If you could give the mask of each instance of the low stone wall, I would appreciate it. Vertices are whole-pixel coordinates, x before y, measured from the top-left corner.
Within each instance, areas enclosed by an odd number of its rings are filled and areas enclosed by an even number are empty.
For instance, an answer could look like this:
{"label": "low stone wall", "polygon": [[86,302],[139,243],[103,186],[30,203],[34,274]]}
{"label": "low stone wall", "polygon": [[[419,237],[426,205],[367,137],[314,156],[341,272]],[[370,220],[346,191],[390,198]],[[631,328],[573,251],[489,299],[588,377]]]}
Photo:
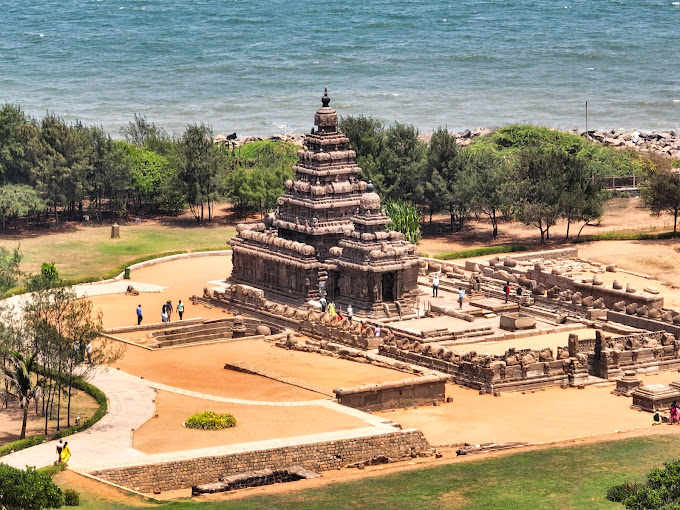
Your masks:
{"label": "low stone wall", "polygon": [[217,482],[219,478],[245,472],[267,469],[284,469],[292,465],[297,465],[315,471],[323,471],[337,469],[353,463],[365,461],[380,456],[384,456],[395,459],[401,459],[429,453],[431,448],[423,434],[414,428],[402,431],[341,440],[235,453],[223,455],[97,470],[89,474],[106,481],[144,493],[150,493],[156,490],[167,491],[187,488],[198,485]]}
{"label": "low stone wall", "polygon": [[674,335],[676,339],[680,339],[680,326],[675,324],[636,315],[629,315],[624,312],[618,312],[611,310],[607,310],[607,320],[620,323],[631,327],[653,331],[665,331]]}
{"label": "low stone wall", "polygon": [[558,349],[557,360],[553,355],[552,350],[548,348],[537,351],[529,349],[518,350],[510,348],[504,355],[488,355],[472,352],[462,355],[456,354],[447,347],[427,345],[408,345],[403,341],[398,341],[392,345],[382,345],[379,352],[383,355],[403,362],[410,363],[449,374],[455,383],[490,393],[501,391],[516,391],[566,385],[576,386],[584,383],[588,376],[587,355],[581,354],[570,358],[566,347]]}
{"label": "low stone wall", "polygon": [[448,377],[436,375],[428,375],[421,377],[391,382],[363,385],[350,388],[337,388],[333,390],[340,404],[370,412],[424,405],[431,405],[445,400],[445,385]]}
{"label": "low stone wall", "polygon": [[663,297],[633,293],[629,293],[622,289],[621,290],[579,282],[565,276],[553,274],[543,271],[533,269],[526,272],[527,278],[544,285],[548,289],[555,286],[559,287],[561,291],[570,290],[574,292],[580,292],[583,297],[592,296],[594,300],[602,298],[604,305],[608,308],[612,308],[614,304],[622,301],[628,304],[634,303],[640,306],[646,306],[650,309],[663,307]]}

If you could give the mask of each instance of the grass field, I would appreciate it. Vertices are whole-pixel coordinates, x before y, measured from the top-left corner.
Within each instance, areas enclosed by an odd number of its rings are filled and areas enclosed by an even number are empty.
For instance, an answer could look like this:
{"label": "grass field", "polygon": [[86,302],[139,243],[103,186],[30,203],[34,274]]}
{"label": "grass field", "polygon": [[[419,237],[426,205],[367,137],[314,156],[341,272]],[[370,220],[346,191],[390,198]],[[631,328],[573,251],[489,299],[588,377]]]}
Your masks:
{"label": "grass field", "polygon": [[[669,459],[680,455],[680,443],[675,435],[663,435],[569,447],[523,452],[484,460],[451,464],[351,482],[331,484],[304,491],[293,491],[272,496],[260,496],[227,502],[180,501],[153,505],[154,508],[178,510],[247,509],[365,509],[388,508],[392,510],[445,509],[496,509],[500,510],[523,509],[622,509],[621,505],[605,500],[606,490],[612,485],[643,478],[645,473]],[[81,491],[81,508],[90,509],[109,508],[118,510],[148,507],[149,503],[123,495],[113,498],[102,498],[98,493]]]}
{"label": "grass field", "polygon": [[62,278],[70,279],[99,276],[124,262],[141,256],[171,251],[198,251],[202,249],[227,248],[227,240],[236,233],[234,228],[210,226],[179,227],[153,224],[148,225],[129,225],[120,227],[120,238],[110,239],[111,226],[97,226],[79,227],[72,230],[16,239],[0,238],[0,246],[12,249],[19,244],[23,257],[21,269],[28,273],[38,273],[43,262],[54,262]]}

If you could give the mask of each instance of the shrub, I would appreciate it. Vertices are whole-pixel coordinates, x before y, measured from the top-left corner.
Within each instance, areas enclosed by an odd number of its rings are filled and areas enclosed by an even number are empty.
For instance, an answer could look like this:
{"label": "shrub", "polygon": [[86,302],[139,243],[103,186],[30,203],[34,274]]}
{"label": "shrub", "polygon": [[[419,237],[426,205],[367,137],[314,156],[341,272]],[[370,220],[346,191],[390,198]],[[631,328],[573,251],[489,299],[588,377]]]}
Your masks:
{"label": "shrub", "polygon": [[624,484],[616,485],[611,487],[607,490],[606,499],[615,502],[622,502],[637,490],[637,484],[625,483]]}
{"label": "shrub", "polygon": [[78,492],[72,489],[65,489],[63,493],[64,495],[64,506],[79,506],[80,501]]}
{"label": "shrub", "polygon": [[441,253],[435,256],[436,259],[443,260],[447,260],[465,258],[470,258],[493,254],[526,251],[527,247],[523,245],[509,245],[505,246],[495,246],[447,252]]}
{"label": "shrub", "polygon": [[38,471],[30,466],[24,471],[0,463],[0,507],[9,510],[37,510],[45,508],[60,508],[64,503],[64,497],[61,490],[52,480],[48,474]]}
{"label": "shrub", "polygon": [[48,281],[55,282],[59,280],[59,274],[54,263],[43,262],[41,266],[41,277]]}
{"label": "shrub", "polygon": [[236,426],[236,419],[230,414],[218,414],[211,411],[207,411],[202,413],[197,413],[193,415],[186,420],[185,425],[187,428],[191,428],[209,430],[215,430],[233,427]]}
{"label": "shrub", "polygon": [[47,441],[47,436],[43,435],[38,435],[40,436],[31,437],[11,442],[4,445],[0,448],[0,457],[7,455],[12,451],[16,452],[42,443]]}

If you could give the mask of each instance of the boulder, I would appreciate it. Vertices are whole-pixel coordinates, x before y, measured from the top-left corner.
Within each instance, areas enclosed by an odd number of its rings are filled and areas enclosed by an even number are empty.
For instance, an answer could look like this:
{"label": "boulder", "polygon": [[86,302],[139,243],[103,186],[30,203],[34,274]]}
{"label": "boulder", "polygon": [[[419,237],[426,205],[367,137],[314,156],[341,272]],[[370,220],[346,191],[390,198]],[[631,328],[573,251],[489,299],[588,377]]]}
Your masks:
{"label": "boulder", "polygon": [[269,336],[272,334],[271,329],[270,327],[263,325],[258,325],[255,330],[255,334],[258,335]]}

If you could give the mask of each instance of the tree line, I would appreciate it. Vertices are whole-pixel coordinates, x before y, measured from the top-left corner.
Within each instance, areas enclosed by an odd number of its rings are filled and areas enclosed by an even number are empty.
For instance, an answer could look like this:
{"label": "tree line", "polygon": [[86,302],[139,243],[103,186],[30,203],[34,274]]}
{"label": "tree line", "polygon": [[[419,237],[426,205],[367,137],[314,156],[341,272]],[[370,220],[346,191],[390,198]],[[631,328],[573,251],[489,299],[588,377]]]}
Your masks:
{"label": "tree line", "polygon": [[82,219],[85,215],[100,222],[105,215],[124,216],[128,214],[175,215],[189,209],[198,222],[211,221],[216,201],[227,200],[236,204],[238,213],[263,212],[273,207],[275,199],[283,190],[283,182],[289,177],[297,149],[290,144],[261,143],[242,152],[214,142],[212,129],[206,124],[189,124],[181,135],[171,135],[142,116],[136,115],[121,131],[122,139],[114,139],[97,126],[87,126],[80,122],[68,123],[54,114],[48,114],[40,120],[29,117],[18,106],[6,104],[0,108],[0,220],[3,230],[19,218],[34,218],[37,223],[52,220],[57,224],[65,217],[69,219]]}
{"label": "tree line", "polygon": [[680,207],[680,194],[669,192],[668,183],[680,180],[680,174],[671,175],[668,159],[643,156],[633,151],[624,151],[590,143],[579,136],[534,126],[519,125],[502,128],[489,135],[475,140],[467,147],[459,147],[454,136],[444,128],[435,130],[427,144],[414,126],[397,122],[388,126],[369,116],[341,118],[340,128],[349,137],[366,180],[371,180],[384,200],[408,202],[416,206],[432,221],[433,214],[448,211],[451,230],[460,229],[472,215],[488,218],[492,237],[498,236],[498,220],[501,215],[539,228],[541,243],[550,238],[550,229],[560,218],[567,221],[567,239],[571,224],[581,223],[581,230],[588,222],[600,218],[610,194],[602,187],[602,176],[637,174],[650,175],[649,183],[666,183],[664,195],[660,197],[661,186],[644,187],[643,197],[654,213],[669,211],[677,217]]}

